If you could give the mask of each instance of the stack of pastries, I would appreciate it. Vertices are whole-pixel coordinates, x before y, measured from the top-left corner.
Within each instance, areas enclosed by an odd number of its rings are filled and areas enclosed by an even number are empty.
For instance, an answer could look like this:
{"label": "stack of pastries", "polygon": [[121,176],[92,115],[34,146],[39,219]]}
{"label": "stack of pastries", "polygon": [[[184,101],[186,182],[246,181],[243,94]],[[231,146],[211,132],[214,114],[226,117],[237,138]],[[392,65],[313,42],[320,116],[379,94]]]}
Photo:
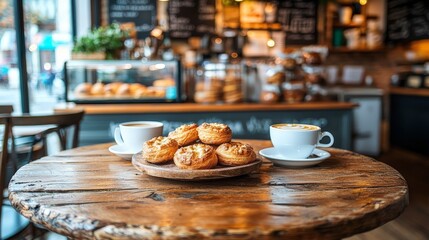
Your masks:
{"label": "stack of pastries", "polygon": [[168,137],[158,136],[146,141],[143,145],[142,154],[142,158],[148,162],[156,164],[162,164],[173,160],[176,166],[181,169],[187,169],[191,170],[202,169],[210,169],[216,167],[218,164],[228,166],[238,166],[247,164],[256,160],[256,155],[251,146],[240,142],[231,142],[232,135],[232,131],[226,124],[216,123],[204,123],[199,126],[194,123],[181,126],[168,134]]}
{"label": "stack of pastries", "polygon": [[146,86],[142,84],[138,83],[130,83],[114,82],[105,84],[101,82],[93,83],[95,84],[87,83],[81,83],[74,89],[74,93],[77,98],[89,98],[93,97],[100,98],[142,98],[147,97],[160,98],[165,97],[165,92],[168,87],[174,87],[175,83],[173,79],[165,78],[167,79],[159,79],[154,81],[152,86]]}

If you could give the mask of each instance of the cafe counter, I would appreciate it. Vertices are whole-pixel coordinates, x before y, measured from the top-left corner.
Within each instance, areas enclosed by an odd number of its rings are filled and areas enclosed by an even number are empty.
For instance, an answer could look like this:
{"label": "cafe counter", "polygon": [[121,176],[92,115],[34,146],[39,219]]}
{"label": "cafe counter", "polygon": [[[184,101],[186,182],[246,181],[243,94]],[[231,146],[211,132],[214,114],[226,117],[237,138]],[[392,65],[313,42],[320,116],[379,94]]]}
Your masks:
{"label": "cafe counter", "polygon": [[420,89],[400,87],[392,87],[389,89],[390,109],[390,143],[392,146],[397,147],[415,152],[426,155],[429,155],[429,140],[427,136],[429,135],[429,127],[427,123],[429,122],[429,89]]}
{"label": "cafe counter", "polygon": [[81,124],[80,145],[87,145],[113,141],[113,131],[120,122],[147,120],[160,121],[164,123],[164,135],[185,123],[220,122],[228,124],[233,131],[233,138],[264,139],[269,139],[269,125],[276,123],[301,123],[319,125],[324,131],[330,131],[335,137],[334,147],[346,149],[351,149],[352,143],[352,110],[358,105],[354,103],[340,102],[316,102],[310,103],[284,104],[286,103],[271,104],[251,103],[229,104],[213,104],[209,105],[193,103],[133,104],[66,104],[57,106],[55,111],[59,112],[80,109],[85,110],[85,116]]}

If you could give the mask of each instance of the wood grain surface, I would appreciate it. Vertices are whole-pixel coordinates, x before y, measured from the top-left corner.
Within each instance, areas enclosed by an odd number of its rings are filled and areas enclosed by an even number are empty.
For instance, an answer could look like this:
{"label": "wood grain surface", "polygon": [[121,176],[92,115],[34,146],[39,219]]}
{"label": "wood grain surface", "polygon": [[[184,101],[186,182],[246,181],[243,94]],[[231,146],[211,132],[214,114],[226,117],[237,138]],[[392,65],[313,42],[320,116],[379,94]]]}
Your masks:
{"label": "wood grain surface", "polygon": [[255,103],[220,104],[209,104],[187,103],[175,103],[153,104],[85,104],[81,105],[69,104],[58,105],[55,109],[56,112],[68,111],[73,110],[80,109],[84,110],[86,115],[129,113],[160,113],[205,112],[234,112],[257,111],[274,111],[297,110],[327,110],[352,109],[358,105],[356,103],[346,102],[308,102],[304,103],[296,103],[292,104],[282,103],[271,104]]}
{"label": "wood grain surface", "polygon": [[[104,144],[69,150],[31,163],[21,168],[14,176],[9,186],[9,197],[15,208],[32,221],[61,234],[80,239],[198,239],[206,238],[225,239],[338,239],[375,228],[399,216],[408,203],[408,190],[406,181],[397,171],[387,165],[370,158],[348,151],[330,148],[326,149],[333,156],[312,168],[292,169],[273,166],[269,161],[264,160],[260,172],[237,177],[199,182],[187,182],[163,179],[149,176],[136,170],[131,163],[109,153],[107,149],[111,144]],[[239,140],[251,144],[257,152],[263,148],[271,146],[270,141]]]}

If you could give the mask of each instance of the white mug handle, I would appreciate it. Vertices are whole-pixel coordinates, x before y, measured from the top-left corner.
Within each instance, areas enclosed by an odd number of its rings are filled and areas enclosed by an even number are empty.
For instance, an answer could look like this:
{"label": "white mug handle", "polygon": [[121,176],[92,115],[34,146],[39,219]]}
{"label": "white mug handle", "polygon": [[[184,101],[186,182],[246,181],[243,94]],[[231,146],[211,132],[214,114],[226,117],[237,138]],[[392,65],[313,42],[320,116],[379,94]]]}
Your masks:
{"label": "white mug handle", "polygon": [[116,127],[114,133],[114,138],[117,144],[122,145],[124,144],[124,142],[121,136],[120,132],[120,128],[118,127]]}
{"label": "white mug handle", "polygon": [[[329,132],[322,132],[319,137],[318,144],[317,142],[317,147],[330,147],[332,146],[334,142],[334,138],[332,134]],[[330,138],[330,142],[326,144],[320,143],[320,140],[324,138],[326,136]]]}

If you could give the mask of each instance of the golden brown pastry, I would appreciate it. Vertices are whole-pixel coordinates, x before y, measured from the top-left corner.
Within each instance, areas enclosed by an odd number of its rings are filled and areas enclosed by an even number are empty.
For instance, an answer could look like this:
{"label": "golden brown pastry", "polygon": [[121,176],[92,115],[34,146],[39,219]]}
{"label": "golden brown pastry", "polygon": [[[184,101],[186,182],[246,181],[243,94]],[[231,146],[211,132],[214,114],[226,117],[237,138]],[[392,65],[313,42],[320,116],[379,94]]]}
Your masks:
{"label": "golden brown pastry", "polygon": [[94,95],[104,95],[104,84],[99,82],[98,82],[94,84],[91,89],[91,94]]}
{"label": "golden brown pastry", "polygon": [[176,166],[182,169],[189,169],[193,170],[200,169],[210,169],[216,166],[218,162],[218,159],[216,154],[214,148],[208,145],[199,143],[195,144],[181,148],[175,153],[174,158],[174,162]]}
{"label": "golden brown pastry", "polygon": [[154,87],[148,87],[147,86],[146,91],[147,96],[154,97],[161,97],[159,98],[165,97],[165,92],[166,92],[164,88]]}
{"label": "golden brown pastry", "polygon": [[92,85],[91,83],[82,83],[78,85],[74,90],[75,95],[79,96],[84,95],[89,95],[91,93]]}
{"label": "golden brown pastry", "polygon": [[173,159],[174,155],[178,148],[178,143],[173,139],[167,137],[159,136],[151,139],[147,141],[143,144],[142,153],[142,158],[148,162],[157,164],[160,163],[164,163],[169,161]]}
{"label": "golden brown pastry", "polygon": [[279,101],[279,97],[280,97],[278,93],[273,92],[269,91],[262,91],[260,95],[260,101],[264,103],[275,103]]}
{"label": "golden brown pastry", "polygon": [[273,84],[278,85],[285,81],[285,73],[281,72],[275,72],[274,74],[268,77],[267,76],[266,83],[269,84]]}
{"label": "golden brown pastry", "polygon": [[304,62],[307,64],[312,65],[318,65],[322,64],[322,59],[320,54],[316,52],[307,52],[303,53]]}
{"label": "golden brown pastry", "polygon": [[131,95],[136,95],[136,93],[142,89],[146,89],[146,86],[143,85],[139,83],[134,83],[130,85],[129,90]]}
{"label": "golden brown pastry", "polygon": [[168,138],[169,137],[175,140],[176,140],[180,147],[185,146],[186,146],[195,142],[198,140],[198,134],[197,129],[198,125],[194,123],[190,124],[186,124],[181,126],[177,128],[173,131],[168,134]]}
{"label": "golden brown pastry", "polygon": [[115,93],[113,88],[111,84],[106,84],[104,87],[104,95],[107,96],[113,96]]}
{"label": "golden brown pastry", "polygon": [[204,123],[197,128],[199,138],[203,143],[208,144],[221,145],[219,144],[230,142],[232,137],[232,130],[226,124],[216,123]]}
{"label": "golden brown pastry", "polygon": [[240,92],[236,92],[234,93],[224,94],[224,99],[225,103],[234,103],[241,102],[243,99],[243,94]]}
{"label": "golden brown pastry", "polygon": [[133,97],[138,98],[150,96],[149,95],[147,88],[143,85],[141,85],[145,87],[141,87],[141,88],[135,90],[134,94],[133,92]]}
{"label": "golden brown pastry", "polygon": [[130,94],[130,85],[125,83],[123,84],[121,84],[118,88],[115,94],[117,95],[115,96],[126,96]]}
{"label": "golden brown pastry", "polygon": [[154,81],[153,84],[154,87],[160,87],[167,88],[165,87],[175,86],[176,84],[174,80],[169,78],[165,78],[167,79],[159,79]]}
{"label": "golden brown pastry", "polygon": [[194,98],[195,102],[200,103],[214,103],[221,99],[219,92],[215,91],[197,91],[199,92],[195,92]]}
{"label": "golden brown pastry", "polygon": [[297,63],[295,59],[291,58],[288,58],[283,61],[283,65],[286,69],[291,70],[292,70],[296,67]]}
{"label": "golden brown pastry", "polygon": [[253,149],[250,145],[239,142],[231,142],[222,144],[216,149],[216,153],[218,157],[218,160],[221,165],[234,166],[244,165],[252,162],[256,160],[256,155]]}
{"label": "golden brown pastry", "polygon": [[115,95],[115,94],[120,86],[123,84],[119,82],[111,82],[113,83],[106,84],[104,87],[104,94],[107,96],[111,96]]}

